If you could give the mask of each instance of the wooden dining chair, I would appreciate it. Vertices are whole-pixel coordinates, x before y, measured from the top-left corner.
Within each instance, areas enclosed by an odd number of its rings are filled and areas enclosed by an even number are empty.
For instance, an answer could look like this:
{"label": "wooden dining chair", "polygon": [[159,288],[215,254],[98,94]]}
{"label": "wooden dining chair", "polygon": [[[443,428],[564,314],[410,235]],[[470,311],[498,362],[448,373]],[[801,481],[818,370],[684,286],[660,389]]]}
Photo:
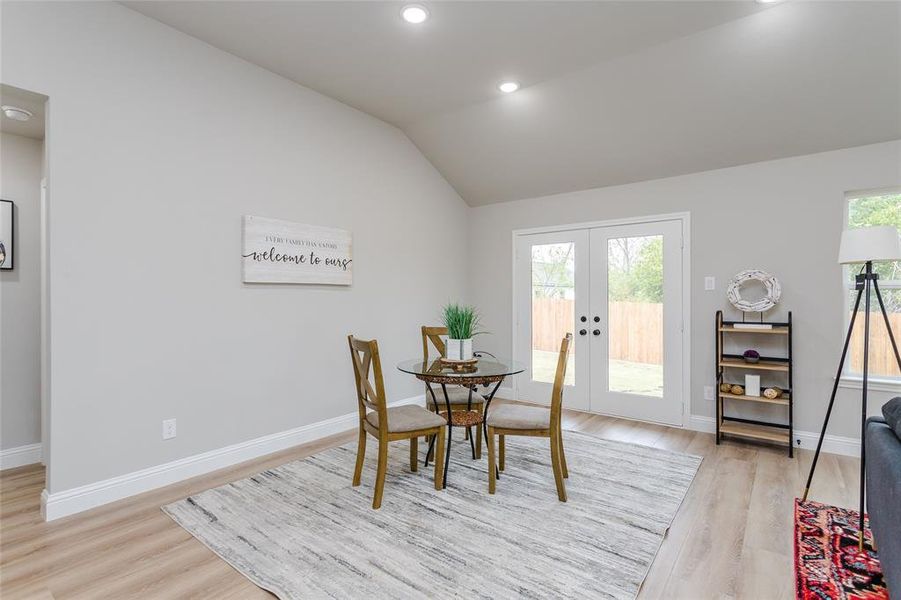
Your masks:
{"label": "wooden dining chair", "polygon": [[[473,390],[470,403],[469,387],[452,385],[447,387],[448,398],[450,402],[451,411],[466,411],[468,406],[473,410],[478,411],[480,415],[484,415],[485,397]],[[448,332],[447,327],[435,326],[421,326],[423,362],[429,363],[432,347],[440,357],[446,357],[446,345],[441,336],[446,336]],[[437,412],[446,410],[444,394],[441,390],[433,390],[438,403],[437,411],[427,382],[425,395],[427,406],[430,410]],[[474,454],[476,458],[481,458],[482,442],[482,427],[476,426]],[[466,439],[473,435],[471,426],[466,431]],[[431,460],[431,452],[427,458]]]}
{"label": "wooden dining chair", "polygon": [[420,406],[410,405],[388,408],[387,403],[377,341],[357,340],[350,334],[348,338],[357,392],[359,415],[359,436],[356,462],[352,485],[357,487],[360,483],[367,442],[367,433],[378,439],[378,464],[372,508],[377,509],[381,506],[387,469],[388,444],[392,441],[410,439],[410,469],[415,473],[418,469],[418,437],[437,436],[437,449],[434,470],[434,486],[439,490],[443,488],[443,468],[446,420]]}
{"label": "wooden dining chair", "polygon": [[494,495],[498,468],[495,459],[495,435],[499,436],[501,468],[503,471],[504,437],[508,435],[541,437],[549,438],[551,461],[559,500],[563,502],[567,501],[564,479],[568,478],[568,472],[563,445],[561,420],[564,380],[572,337],[572,333],[567,333],[561,343],[552,393],[550,409],[540,407],[506,404],[492,408],[487,417],[488,473],[489,493]]}

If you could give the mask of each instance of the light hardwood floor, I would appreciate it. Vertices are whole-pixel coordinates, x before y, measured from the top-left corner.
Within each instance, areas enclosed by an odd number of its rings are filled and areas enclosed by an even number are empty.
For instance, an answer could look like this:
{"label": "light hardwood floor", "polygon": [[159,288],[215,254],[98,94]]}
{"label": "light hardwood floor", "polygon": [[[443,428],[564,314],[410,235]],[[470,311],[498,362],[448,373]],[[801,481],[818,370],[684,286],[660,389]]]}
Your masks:
{"label": "light hardwood floor", "polygon": [[[0,473],[0,595],[3,599],[134,598],[271,598],[213,554],[160,511],[161,505],[355,439],[355,432],[346,433],[46,524],[39,514],[39,497],[44,484],[43,468],[34,465]],[[713,435],[570,411],[564,413],[564,429],[703,456],[703,463],[655,560],[640,593],[640,598],[731,598],[775,600],[792,598],[792,513],[794,497],[800,493],[813,453],[797,450],[795,459],[789,459],[783,449],[728,440],[716,447]],[[824,454],[819,467],[810,498],[840,506],[855,507],[858,460]],[[460,461],[469,450],[468,444],[455,444]]]}

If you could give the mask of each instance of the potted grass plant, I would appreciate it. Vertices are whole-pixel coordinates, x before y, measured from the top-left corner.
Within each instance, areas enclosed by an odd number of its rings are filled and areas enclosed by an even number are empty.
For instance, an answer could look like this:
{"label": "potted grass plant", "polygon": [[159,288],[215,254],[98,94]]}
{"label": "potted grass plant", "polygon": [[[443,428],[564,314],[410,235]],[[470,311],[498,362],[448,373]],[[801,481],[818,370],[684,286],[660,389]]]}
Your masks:
{"label": "potted grass plant", "polygon": [[446,347],[446,359],[451,360],[464,361],[473,359],[472,338],[483,332],[479,331],[480,319],[475,307],[456,304],[446,304],[443,309],[443,319],[448,331],[448,337]]}

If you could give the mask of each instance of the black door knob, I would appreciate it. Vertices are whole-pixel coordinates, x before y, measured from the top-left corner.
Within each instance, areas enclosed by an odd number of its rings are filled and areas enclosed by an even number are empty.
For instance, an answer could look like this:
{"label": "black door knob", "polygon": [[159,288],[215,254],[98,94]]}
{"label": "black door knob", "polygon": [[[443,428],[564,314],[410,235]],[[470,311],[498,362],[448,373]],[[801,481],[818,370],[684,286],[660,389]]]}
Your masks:
{"label": "black door knob", "polygon": [[585,322],[587,321],[587,317],[585,316],[581,316],[580,319],[581,322]]}
{"label": "black door knob", "polygon": [[583,336],[587,334],[587,330],[583,329],[582,328],[579,332],[579,334]]}
{"label": "black door knob", "polygon": [[600,335],[601,331],[599,329],[595,329],[592,331],[593,335],[597,336]]}
{"label": "black door knob", "polygon": [[599,316],[595,316],[593,320],[594,320],[595,324],[596,323],[600,322],[600,318]]}

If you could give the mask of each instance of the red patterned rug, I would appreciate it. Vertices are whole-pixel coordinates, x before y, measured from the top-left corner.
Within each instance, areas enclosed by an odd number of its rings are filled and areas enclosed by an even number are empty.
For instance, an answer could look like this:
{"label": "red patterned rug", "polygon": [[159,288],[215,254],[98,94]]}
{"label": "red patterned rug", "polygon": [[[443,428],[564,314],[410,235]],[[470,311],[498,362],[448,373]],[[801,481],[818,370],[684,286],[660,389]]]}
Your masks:
{"label": "red patterned rug", "polygon": [[872,546],[872,533],[866,525],[864,553],[858,551],[858,512],[809,501],[795,500],[795,544],[794,548],[796,583],[796,599],[801,600],[889,600],[889,595],[883,579],[880,563]]}

